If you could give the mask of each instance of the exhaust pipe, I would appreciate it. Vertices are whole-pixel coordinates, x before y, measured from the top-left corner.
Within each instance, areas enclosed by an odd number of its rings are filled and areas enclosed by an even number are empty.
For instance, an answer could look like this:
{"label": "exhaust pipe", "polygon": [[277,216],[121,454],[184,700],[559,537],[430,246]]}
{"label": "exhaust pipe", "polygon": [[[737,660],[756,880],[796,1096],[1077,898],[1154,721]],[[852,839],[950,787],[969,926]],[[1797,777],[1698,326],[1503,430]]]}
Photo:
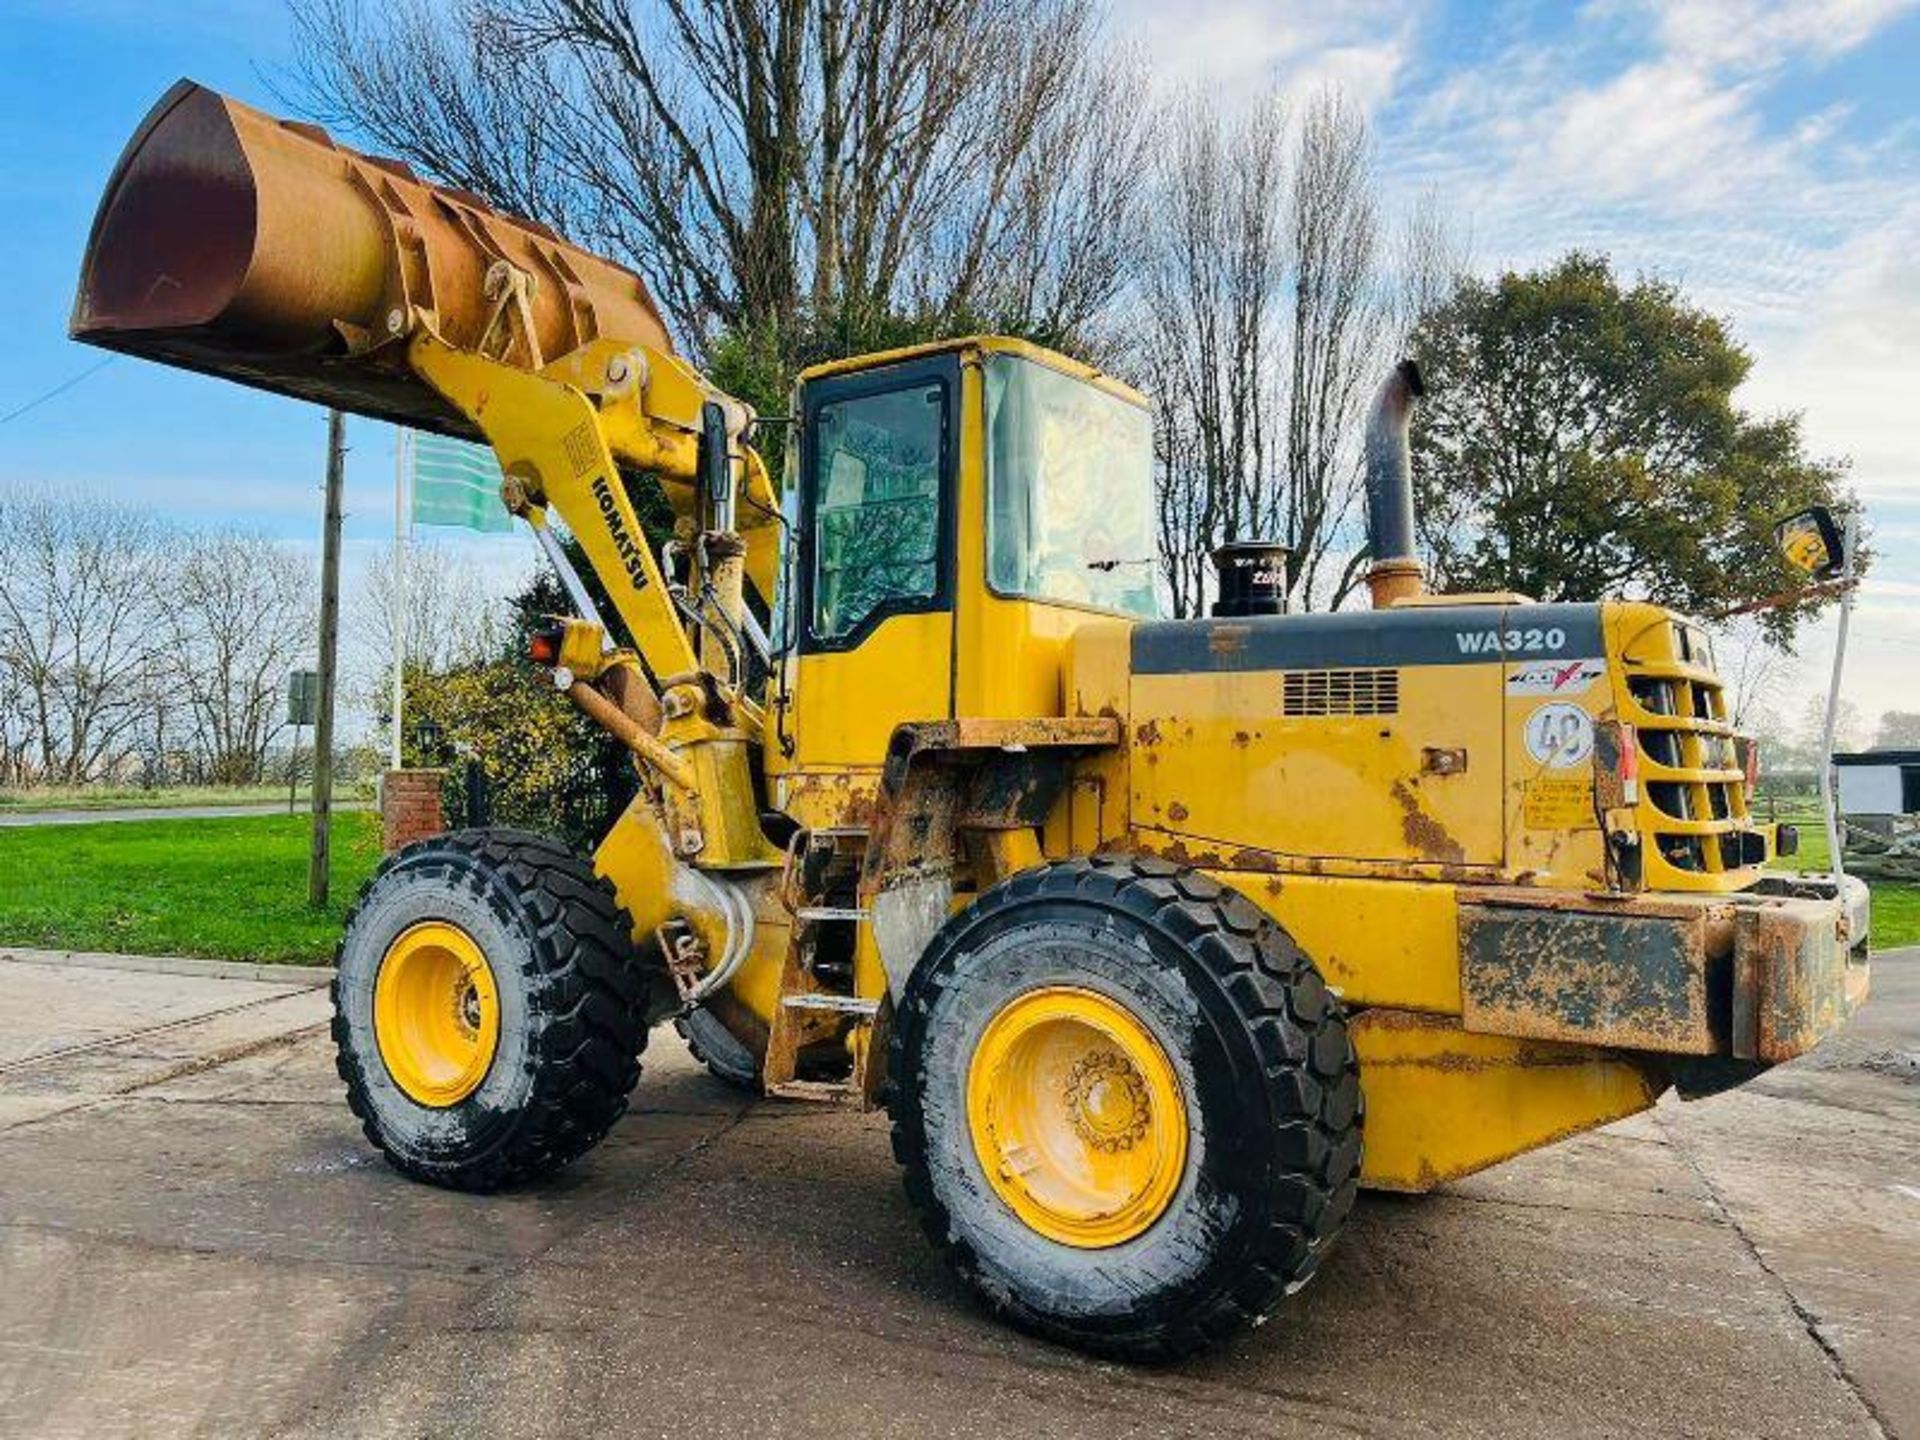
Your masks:
{"label": "exhaust pipe", "polygon": [[1373,608],[1386,608],[1398,600],[1420,595],[1424,589],[1423,574],[1416,555],[1409,431],[1414,404],[1426,392],[1417,364],[1408,358],[1396,365],[1377,395],[1365,434],[1365,480],[1371,565],[1366,577]]}

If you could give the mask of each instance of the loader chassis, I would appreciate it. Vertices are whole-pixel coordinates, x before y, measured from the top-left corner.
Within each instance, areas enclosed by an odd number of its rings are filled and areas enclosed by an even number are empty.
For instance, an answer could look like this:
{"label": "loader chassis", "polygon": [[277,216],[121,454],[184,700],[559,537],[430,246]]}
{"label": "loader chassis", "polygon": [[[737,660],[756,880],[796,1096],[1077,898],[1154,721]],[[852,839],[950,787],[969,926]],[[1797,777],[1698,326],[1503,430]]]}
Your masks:
{"label": "loader chassis", "polygon": [[[1420,377],[1403,365],[1383,389],[1368,436],[1371,612],[1158,617],[1150,426],[1143,397],[1091,368],[1016,340],[982,336],[819,366],[799,378],[785,484],[777,489],[754,445],[754,417],[674,355],[638,278],[477,202],[185,83],[163,100],[117,167],[91,241],[73,328],[91,342],[489,443],[503,466],[503,503],[539,533],[580,607],[535,639],[539,676],[630,749],[642,787],[588,860],[536,835],[480,830],[429,840],[390,857],[354,907],[341,948],[334,1031],[350,1102],[374,1144],[412,1177],[478,1191],[536,1178],[588,1151],[623,1112],[650,1025],[675,1017],[718,1075],[776,1096],[890,1108],[908,1196],[948,1260],[996,1310],[1049,1336],[1129,1358],[1188,1353],[1267,1315],[1316,1272],[1361,1184],[1417,1191],[1648,1106],[1671,1085],[1702,1094],[1806,1051],[1865,994],[1867,913],[1858,882],[1766,876],[1774,836],[1748,813],[1744,764],[1702,633],[1643,602],[1537,605],[1515,595],[1426,597],[1411,549],[1405,429]],[[577,538],[614,612],[600,616],[549,531],[559,521]],[[671,542],[647,540],[633,498],[658,483],[678,518]],[[217,218],[220,244],[177,244],[203,213]],[[155,265],[201,265],[177,294]]]}

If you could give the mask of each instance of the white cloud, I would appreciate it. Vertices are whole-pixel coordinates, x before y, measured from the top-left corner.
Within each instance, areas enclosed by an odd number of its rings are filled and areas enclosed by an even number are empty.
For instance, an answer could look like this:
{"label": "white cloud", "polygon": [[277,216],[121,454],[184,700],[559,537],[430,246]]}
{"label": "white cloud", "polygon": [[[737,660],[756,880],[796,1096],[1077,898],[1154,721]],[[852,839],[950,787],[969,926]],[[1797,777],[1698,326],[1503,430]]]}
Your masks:
{"label": "white cloud", "polygon": [[1557,179],[1568,179],[1599,198],[1632,198],[1654,191],[1694,210],[1723,200],[1730,192],[1778,170],[1781,157],[1758,142],[1749,108],[1752,86],[1723,85],[1701,71],[1668,60],[1634,66],[1602,86],[1573,93],[1545,120],[1548,136],[1538,155]]}
{"label": "white cloud", "polygon": [[[1757,365],[1743,398],[1762,409],[1804,411],[1806,431],[1816,449],[1852,455],[1854,484],[1869,504],[1890,502],[1920,511],[1920,446],[1914,425],[1916,337],[1920,337],[1920,259],[1910,241],[1920,224],[1919,191],[1896,210],[1867,220],[1859,234],[1817,259],[1824,281],[1801,296],[1791,317],[1756,334]],[[1902,557],[1920,576],[1920,557]]]}
{"label": "white cloud", "polygon": [[1915,6],[1915,0],[1642,0],[1632,8],[1650,12],[1664,47],[1682,62],[1708,67],[1767,66],[1800,53],[1828,59],[1856,48],[1887,24]]}
{"label": "white cloud", "polygon": [[1148,0],[1118,0],[1114,20],[1116,32],[1140,46],[1161,87],[1203,86],[1212,97],[1228,105],[1249,102],[1274,93],[1300,97],[1336,84],[1369,114],[1386,104],[1410,55],[1424,5],[1367,0],[1336,6],[1291,0],[1198,0],[1175,6]]}

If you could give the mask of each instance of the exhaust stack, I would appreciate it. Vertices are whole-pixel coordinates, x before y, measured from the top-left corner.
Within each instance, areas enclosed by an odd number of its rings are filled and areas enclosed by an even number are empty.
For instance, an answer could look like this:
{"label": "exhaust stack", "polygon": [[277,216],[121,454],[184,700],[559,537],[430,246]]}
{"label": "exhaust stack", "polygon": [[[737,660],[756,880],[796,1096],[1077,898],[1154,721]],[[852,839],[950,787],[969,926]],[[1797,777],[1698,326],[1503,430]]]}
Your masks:
{"label": "exhaust stack", "polygon": [[90,234],[70,328],[77,340],[365,415],[473,438],[469,424],[408,370],[402,350],[417,310],[450,345],[497,350],[523,314],[540,354],[509,353],[532,369],[597,338],[671,350],[664,325],[641,279],[629,270],[572,246],[541,225],[499,213],[472,193],[426,184],[401,162],[369,157],[338,145],[317,127],[280,120],[184,79],[171,88],[143,121],[114,169]]}
{"label": "exhaust stack", "polygon": [[1397,600],[1423,594],[1425,580],[1415,552],[1415,527],[1409,437],[1413,406],[1426,391],[1417,364],[1408,358],[1397,364],[1377,395],[1365,434],[1365,481],[1371,566],[1366,576],[1373,608],[1386,608]]}

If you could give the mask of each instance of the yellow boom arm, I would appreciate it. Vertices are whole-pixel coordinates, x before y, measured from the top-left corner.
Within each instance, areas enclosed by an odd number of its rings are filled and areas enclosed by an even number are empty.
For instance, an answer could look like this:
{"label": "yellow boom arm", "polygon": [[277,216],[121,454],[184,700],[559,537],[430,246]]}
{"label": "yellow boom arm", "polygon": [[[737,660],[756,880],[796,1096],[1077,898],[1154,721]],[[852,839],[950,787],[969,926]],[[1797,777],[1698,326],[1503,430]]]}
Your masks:
{"label": "yellow boom arm", "polygon": [[[760,711],[741,691],[747,581],[768,601],[778,564],[777,503],[763,463],[745,441],[752,415],[671,353],[665,328],[639,276],[465,192],[423,183],[402,164],[353,153],[313,127],[286,122],[184,81],[157,104],[120,158],[93,226],[72,320],[76,339],[366,415],[489,442],[504,468],[503,502],[541,531],[556,514],[581,543],[638,655],[574,643],[555,678],[579,701],[574,682],[599,683],[639,725],[614,726],[656,781],[673,854],[707,868],[769,864],[747,754],[760,733]],[[656,478],[672,506],[688,568],[683,587],[663,572],[631,503],[624,476]],[[660,691],[658,707],[646,697],[642,665]]]}

